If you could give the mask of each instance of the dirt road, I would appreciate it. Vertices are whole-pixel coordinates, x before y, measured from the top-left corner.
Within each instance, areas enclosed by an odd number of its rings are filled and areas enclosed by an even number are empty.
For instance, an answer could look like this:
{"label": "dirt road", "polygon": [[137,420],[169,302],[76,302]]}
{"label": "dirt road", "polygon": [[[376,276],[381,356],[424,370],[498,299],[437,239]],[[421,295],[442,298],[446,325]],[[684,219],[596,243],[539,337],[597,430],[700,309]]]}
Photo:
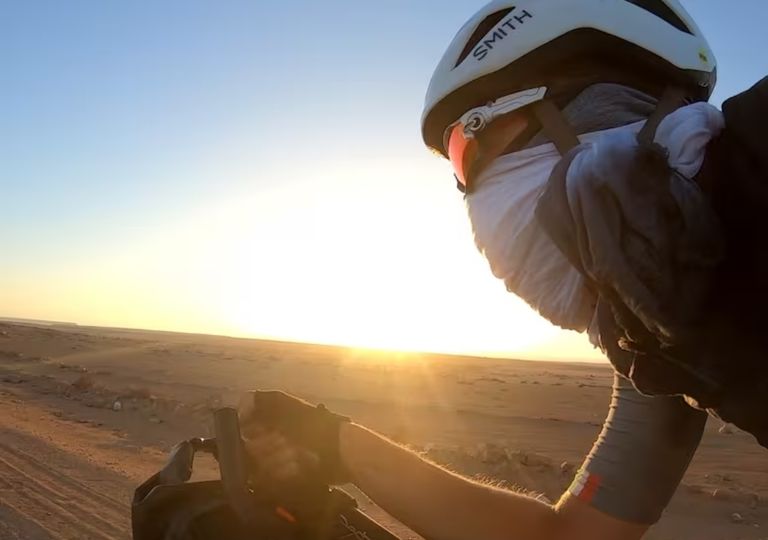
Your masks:
{"label": "dirt road", "polygon": [[[130,538],[128,497],[131,489],[131,481],[110,470],[94,465],[87,457],[98,460],[100,445],[90,446],[86,451],[76,439],[84,434],[89,442],[105,438],[94,429],[62,420],[44,409],[24,402],[16,395],[5,390],[0,393],[0,415],[3,419],[3,426],[0,430],[0,538],[34,540],[88,538],[106,540]],[[120,459],[115,454],[110,459]],[[82,450],[76,453],[74,446]]]}

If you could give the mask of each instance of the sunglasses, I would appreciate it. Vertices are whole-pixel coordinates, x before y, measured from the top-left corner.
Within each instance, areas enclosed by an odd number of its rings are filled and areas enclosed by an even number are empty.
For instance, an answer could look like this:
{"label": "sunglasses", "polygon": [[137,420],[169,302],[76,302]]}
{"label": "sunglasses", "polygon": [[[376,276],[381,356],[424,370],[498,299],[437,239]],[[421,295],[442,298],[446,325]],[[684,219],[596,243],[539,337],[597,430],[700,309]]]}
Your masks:
{"label": "sunglasses", "polygon": [[460,190],[465,193],[469,192],[472,178],[478,173],[481,155],[478,134],[491,124],[494,120],[534,103],[543,100],[547,91],[546,86],[523,91],[500,98],[483,106],[472,109],[463,115],[446,129],[443,140],[443,145],[453,169]]}

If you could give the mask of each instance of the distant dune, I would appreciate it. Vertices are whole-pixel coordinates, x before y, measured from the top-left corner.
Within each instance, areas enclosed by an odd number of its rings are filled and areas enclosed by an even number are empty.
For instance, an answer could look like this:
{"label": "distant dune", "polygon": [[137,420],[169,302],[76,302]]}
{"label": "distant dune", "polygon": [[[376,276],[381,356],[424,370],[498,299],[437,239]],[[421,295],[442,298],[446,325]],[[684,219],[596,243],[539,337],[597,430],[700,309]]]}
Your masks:
{"label": "distant dune", "polygon": [[4,317],[0,317],[0,323],[8,323],[28,325],[39,326],[50,326],[73,327],[78,327],[77,323],[58,321],[54,321],[31,319]]}

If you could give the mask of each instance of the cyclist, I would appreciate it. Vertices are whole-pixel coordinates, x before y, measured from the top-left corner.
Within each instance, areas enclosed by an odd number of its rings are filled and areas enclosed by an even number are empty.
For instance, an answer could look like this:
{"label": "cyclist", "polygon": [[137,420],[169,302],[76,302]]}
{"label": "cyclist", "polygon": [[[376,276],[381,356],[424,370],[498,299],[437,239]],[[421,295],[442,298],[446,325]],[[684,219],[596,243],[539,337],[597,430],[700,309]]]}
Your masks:
{"label": "cyclist", "polygon": [[[597,342],[601,332],[596,317],[597,295],[574,263],[559,250],[536,218],[536,204],[558,164],[578,143],[618,144],[641,135],[663,138],[670,164],[692,179],[702,166],[705,146],[723,127],[718,111],[706,104],[715,84],[715,59],[699,28],[677,0],[497,0],[485,6],[462,27],[437,67],[428,91],[422,127],[425,144],[450,160],[465,196],[478,247],[488,259],[494,275],[551,322],[563,328],[586,332]],[[640,538],[659,517],[674,493],[700,441],[707,416],[676,397],[645,398],[629,381],[617,374],[610,409],[599,438],[567,491],[554,506],[527,495],[477,483],[449,472],[369,430],[346,419],[280,392],[254,392],[245,397],[240,411],[250,450],[277,478],[298,474],[307,460],[315,460],[329,482],[353,482],[382,507],[423,536],[437,540],[568,539],[612,540]],[[568,175],[599,166],[599,150],[572,162]],[[668,116],[676,99],[692,104]]]}

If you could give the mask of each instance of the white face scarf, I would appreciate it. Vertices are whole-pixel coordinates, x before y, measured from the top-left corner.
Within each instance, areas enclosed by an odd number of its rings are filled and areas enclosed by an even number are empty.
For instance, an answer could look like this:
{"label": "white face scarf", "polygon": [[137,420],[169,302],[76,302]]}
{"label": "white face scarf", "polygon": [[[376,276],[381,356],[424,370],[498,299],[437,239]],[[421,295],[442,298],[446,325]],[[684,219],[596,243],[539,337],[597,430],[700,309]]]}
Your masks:
{"label": "white face scarf", "polygon": [[[491,270],[496,277],[504,281],[507,289],[520,297],[552,323],[563,328],[582,332],[588,329],[594,313],[597,298],[586,288],[584,278],[566,259],[537,222],[534,215],[537,202],[553,169],[561,157],[554,144],[549,143],[499,157],[477,177],[473,191],[467,198],[467,206],[474,233],[476,245],[490,263]],[[581,142],[590,142],[616,130],[639,129],[640,124],[622,127],[580,136]]]}
{"label": "white face scarf", "polygon": [[[474,191],[467,197],[467,205],[477,247],[489,262],[494,275],[505,282],[507,289],[523,299],[549,321],[560,327],[583,332],[589,328],[593,318],[596,299],[586,286],[584,278],[565,258],[538,223],[534,215],[538,199],[553,169],[561,157],[554,145],[549,143],[499,157],[476,179]],[[707,144],[723,127],[722,113],[707,103],[697,103],[680,109],[666,117],[657,130],[656,141],[669,150],[669,164],[690,179],[697,174],[703,162]],[[580,180],[592,165],[591,159],[597,152],[582,152],[572,164],[567,174],[568,193],[580,187]],[[579,136],[581,142],[599,145],[600,138],[617,133],[637,133],[645,122],[637,123]],[[627,144],[634,144],[634,137],[627,137]]]}

